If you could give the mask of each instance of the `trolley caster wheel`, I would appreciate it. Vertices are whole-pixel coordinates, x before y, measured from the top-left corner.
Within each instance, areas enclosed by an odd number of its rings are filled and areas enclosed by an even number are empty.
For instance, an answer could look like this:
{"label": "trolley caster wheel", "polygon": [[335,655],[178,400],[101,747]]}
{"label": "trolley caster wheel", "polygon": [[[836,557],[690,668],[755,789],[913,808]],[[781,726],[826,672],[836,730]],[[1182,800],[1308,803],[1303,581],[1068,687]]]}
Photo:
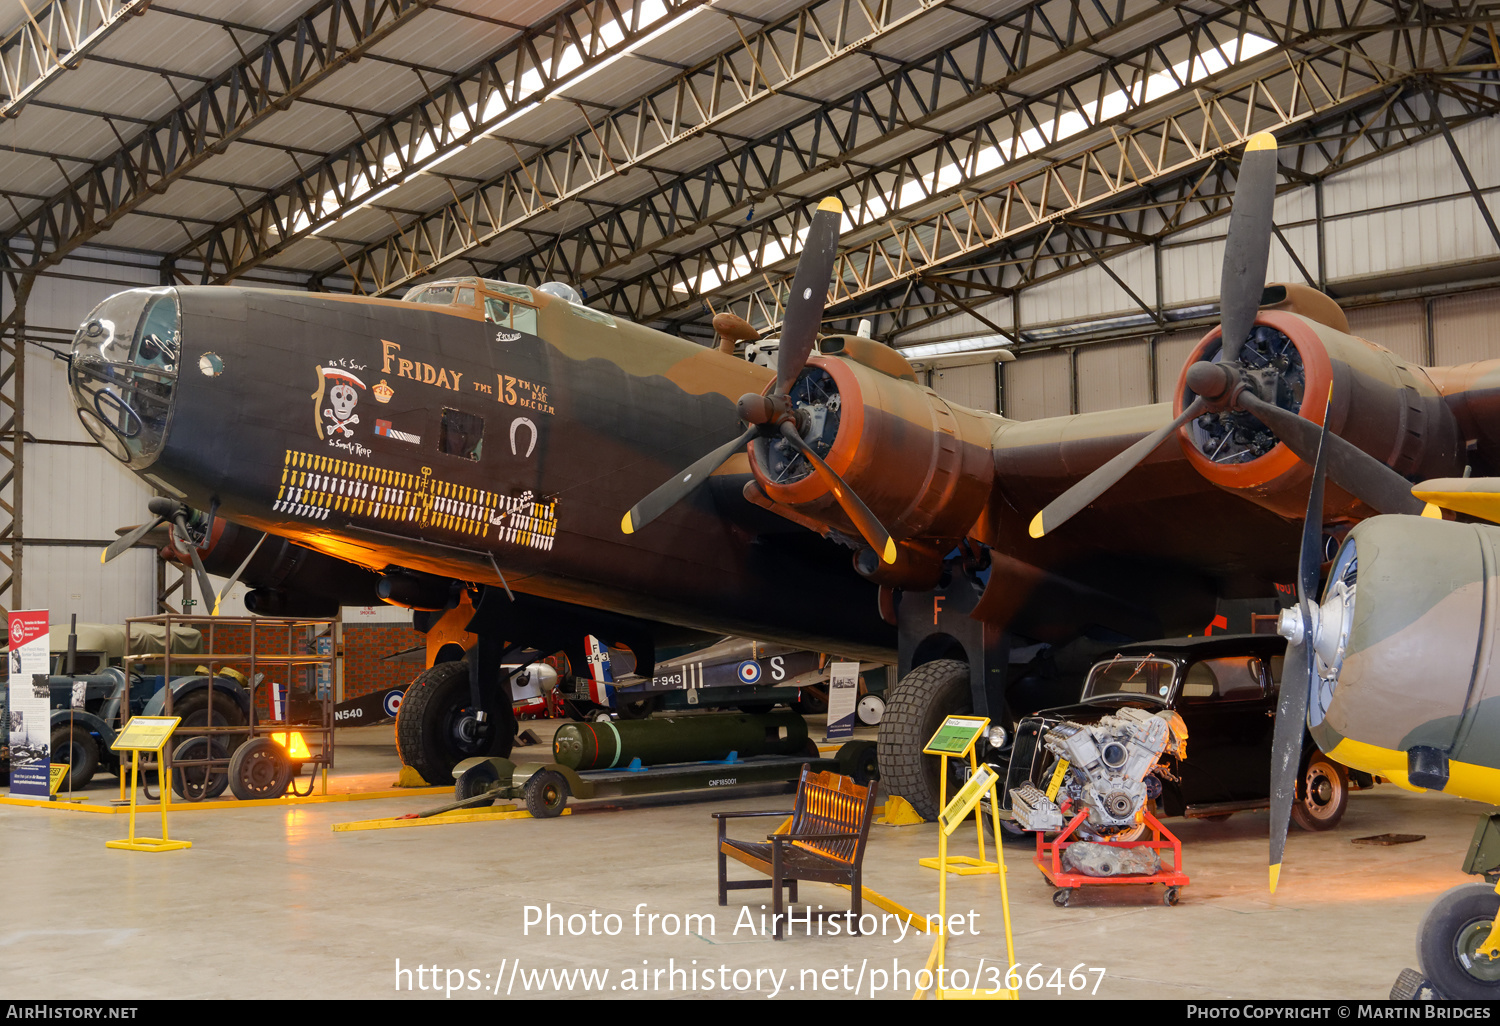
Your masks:
{"label": "trolley caster wheel", "polygon": [[1180,895],[1180,887],[1176,886],[1170,886],[1165,889],[1163,896],[1163,904],[1169,907],[1175,906],[1179,903]]}
{"label": "trolley caster wheel", "polygon": [[1052,898],[1054,905],[1061,907],[1067,907],[1069,903],[1072,891],[1068,888],[1061,888],[1054,891]]}
{"label": "trolley caster wheel", "polygon": [[551,818],[561,815],[566,804],[569,792],[566,780],[561,774],[551,770],[541,770],[531,776],[524,787],[524,796],[527,808],[534,818]]}

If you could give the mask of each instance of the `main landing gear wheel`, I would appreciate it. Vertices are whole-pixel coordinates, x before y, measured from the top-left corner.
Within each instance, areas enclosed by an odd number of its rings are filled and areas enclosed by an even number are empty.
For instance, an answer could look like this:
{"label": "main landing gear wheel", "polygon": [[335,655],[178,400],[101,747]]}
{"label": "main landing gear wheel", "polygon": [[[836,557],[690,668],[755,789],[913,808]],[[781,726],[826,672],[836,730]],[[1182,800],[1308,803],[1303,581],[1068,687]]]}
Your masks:
{"label": "main landing gear wheel", "polygon": [[1422,973],[1446,998],[1464,1000],[1500,998],[1500,959],[1492,960],[1476,954],[1477,949],[1487,938],[1496,915],[1500,913],[1500,897],[1490,884],[1470,883],[1448,890],[1429,908],[1420,925],[1417,941],[1417,953]]}
{"label": "main landing gear wheel", "polygon": [[472,705],[466,661],[451,661],[438,664],[418,675],[407,689],[397,715],[396,734],[398,753],[402,763],[413,768],[429,783],[452,779],[452,770],[463,759],[475,756],[509,756],[515,737],[504,735],[495,717],[484,723],[480,722]]}
{"label": "main landing gear wheel", "polygon": [[553,818],[561,815],[570,793],[565,778],[558,772],[551,770],[540,770],[531,776],[524,787],[524,796],[528,811],[536,818]]}
{"label": "main landing gear wheel", "polygon": [[[906,799],[925,820],[934,821],[938,817],[940,792],[940,758],[922,754],[922,750],[944,719],[950,715],[970,713],[971,706],[968,665],[955,660],[935,660],[915,668],[898,683],[889,697],[878,735],[878,761],[886,791]],[[956,778],[948,782],[947,794],[951,798],[963,781]],[[955,766],[963,760],[950,760]]]}
{"label": "main landing gear wheel", "polygon": [[293,768],[286,750],[269,737],[259,736],[246,741],[236,752],[229,764],[229,785],[234,796],[241,800],[270,799],[280,798],[285,794],[293,776]]}
{"label": "main landing gear wheel", "polygon": [[1343,767],[1333,762],[1320,752],[1314,752],[1298,788],[1297,798],[1292,807],[1292,820],[1304,830],[1319,831],[1332,829],[1339,823],[1347,807],[1349,787],[1347,774]]}

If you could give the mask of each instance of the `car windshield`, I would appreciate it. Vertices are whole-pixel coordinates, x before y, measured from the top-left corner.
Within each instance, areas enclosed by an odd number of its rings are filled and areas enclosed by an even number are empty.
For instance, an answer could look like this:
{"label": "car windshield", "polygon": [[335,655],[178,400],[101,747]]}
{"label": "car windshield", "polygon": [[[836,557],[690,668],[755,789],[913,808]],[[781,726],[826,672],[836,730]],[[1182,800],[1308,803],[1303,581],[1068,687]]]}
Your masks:
{"label": "car windshield", "polygon": [[1117,694],[1148,698],[1164,704],[1170,700],[1177,668],[1175,662],[1147,655],[1143,656],[1121,656],[1095,665],[1091,670],[1083,691],[1084,700]]}

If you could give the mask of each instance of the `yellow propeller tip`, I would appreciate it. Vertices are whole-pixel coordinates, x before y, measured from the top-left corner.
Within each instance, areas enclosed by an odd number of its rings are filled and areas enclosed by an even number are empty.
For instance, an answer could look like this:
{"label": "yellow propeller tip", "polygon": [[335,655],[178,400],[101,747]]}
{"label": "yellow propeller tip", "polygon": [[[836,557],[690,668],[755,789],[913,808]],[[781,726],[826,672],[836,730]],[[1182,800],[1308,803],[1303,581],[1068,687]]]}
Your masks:
{"label": "yellow propeller tip", "polygon": [[1421,516],[1426,518],[1443,519],[1442,508],[1433,503],[1429,502],[1424,506]]}
{"label": "yellow propeller tip", "polygon": [[101,564],[105,564],[107,561],[107,549],[105,550],[101,550],[100,561]]}
{"label": "yellow propeller tip", "polygon": [[883,561],[888,564],[894,564],[897,557],[897,549],[892,539],[888,538],[886,542],[882,556]]}
{"label": "yellow propeller tip", "polygon": [[830,196],[823,199],[819,204],[817,208],[818,211],[830,211],[838,214],[842,214],[844,209],[840,200],[836,197]]}
{"label": "yellow propeller tip", "polygon": [[1271,893],[1275,893],[1279,879],[1281,864],[1274,864],[1269,867],[1269,881]]}
{"label": "yellow propeller tip", "polygon": [[1043,514],[1039,511],[1030,523],[1029,530],[1030,537],[1035,538],[1041,538],[1046,532],[1043,522]]}
{"label": "yellow propeller tip", "polygon": [[631,512],[628,511],[623,517],[621,523],[621,529],[624,534],[633,534],[634,530],[632,523]]}
{"label": "yellow propeller tip", "polygon": [[1246,145],[1246,152],[1269,149],[1277,150],[1277,143],[1273,134],[1269,132],[1260,132],[1251,136]]}

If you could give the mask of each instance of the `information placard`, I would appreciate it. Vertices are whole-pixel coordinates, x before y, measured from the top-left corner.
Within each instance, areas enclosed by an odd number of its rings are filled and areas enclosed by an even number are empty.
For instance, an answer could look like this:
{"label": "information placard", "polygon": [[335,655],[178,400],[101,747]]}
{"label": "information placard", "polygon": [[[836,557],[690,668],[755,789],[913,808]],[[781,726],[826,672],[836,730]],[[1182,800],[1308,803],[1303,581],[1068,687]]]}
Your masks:
{"label": "information placard", "polygon": [[980,799],[998,780],[998,773],[987,763],[980,763],[977,769],[954,797],[940,813],[939,818],[940,825],[946,834],[950,835],[958,827]]}
{"label": "information placard", "polygon": [[50,799],[51,726],[50,689],[45,679],[49,671],[49,627],[47,610],[11,611],[8,619],[9,663],[8,724],[11,759],[10,792],[11,796]]}
{"label": "information placard", "polygon": [[852,738],[855,725],[859,678],[859,662],[835,662],[830,665],[826,739],[832,740]]}
{"label": "information placard", "polygon": [[134,716],[111,744],[111,750],[124,751],[157,751],[161,749],[170,735],[180,722],[180,717],[146,716]]}
{"label": "information placard", "polygon": [[967,755],[978,736],[988,726],[989,720],[984,717],[962,716],[955,715],[947,717],[924,748],[924,753],[932,755],[946,755],[956,757]]}

